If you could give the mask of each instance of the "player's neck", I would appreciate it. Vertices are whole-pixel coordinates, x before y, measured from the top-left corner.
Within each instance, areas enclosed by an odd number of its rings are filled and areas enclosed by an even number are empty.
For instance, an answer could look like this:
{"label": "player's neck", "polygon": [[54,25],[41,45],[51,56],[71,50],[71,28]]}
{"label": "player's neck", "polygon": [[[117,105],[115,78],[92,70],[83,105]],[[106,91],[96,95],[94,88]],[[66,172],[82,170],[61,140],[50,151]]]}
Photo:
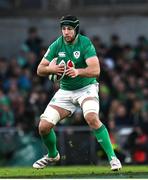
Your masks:
{"label": "player's neck", "polygon": [[78,33],[77,35],[73,41],[69,42],[65,41],[65,38],[64,41],[67,45],[71,45],[75,44],[78,38]]}

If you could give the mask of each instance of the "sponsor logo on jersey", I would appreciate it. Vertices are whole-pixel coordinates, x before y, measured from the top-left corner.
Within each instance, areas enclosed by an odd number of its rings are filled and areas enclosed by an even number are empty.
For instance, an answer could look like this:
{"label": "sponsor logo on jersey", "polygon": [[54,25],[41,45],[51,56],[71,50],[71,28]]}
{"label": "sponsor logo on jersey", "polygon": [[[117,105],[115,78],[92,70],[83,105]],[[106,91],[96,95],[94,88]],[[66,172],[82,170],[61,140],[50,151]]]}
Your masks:
{"label": "sponsor logo on jersey", "polygon": [[64,52],[60,52],[58,53],[59,57],[65,57],[66,55],[66,53]]}
{"label": "sponsor logo on jersey", "polygon": [[73,52],[74,57],[77,59],[80,57],[80,51],[77,51]]}

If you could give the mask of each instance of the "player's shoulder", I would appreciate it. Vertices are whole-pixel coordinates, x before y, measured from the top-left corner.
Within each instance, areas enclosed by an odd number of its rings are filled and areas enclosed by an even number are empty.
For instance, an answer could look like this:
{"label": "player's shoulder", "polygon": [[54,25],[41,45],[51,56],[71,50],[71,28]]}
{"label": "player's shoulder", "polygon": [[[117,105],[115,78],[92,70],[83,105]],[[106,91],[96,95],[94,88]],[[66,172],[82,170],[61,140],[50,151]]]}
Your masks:
{"label": "player's shoulder", "polygon": [[87,36],[79,34],[80,41],[81,40],[87,42],[91,42],[91,41]]}
{"label": "player's shoulder", "polygon": [[57,44],[62,43],[62,36],[58,37],[57,40],[56,38],[52,44]]}
{"label": "player's shoulder", "polygon": [[79,42],[84,46],[82,47],[86,47],[92,44],[91,40],[86,36],[79,34]]}
{"label": "player's shoulder", "polygon": [[62,37],[61,36],[59,37],[53,41],[51,43],[49,46],[50,51],[52,48],[53,50],[57,49],[60,45],[61,43],[62,45]]}
{"label": "player's shoulder", "polygon": [[61,36],[60,36],[55,40],[59,43],[61,43],[63,41],[63,37]]}

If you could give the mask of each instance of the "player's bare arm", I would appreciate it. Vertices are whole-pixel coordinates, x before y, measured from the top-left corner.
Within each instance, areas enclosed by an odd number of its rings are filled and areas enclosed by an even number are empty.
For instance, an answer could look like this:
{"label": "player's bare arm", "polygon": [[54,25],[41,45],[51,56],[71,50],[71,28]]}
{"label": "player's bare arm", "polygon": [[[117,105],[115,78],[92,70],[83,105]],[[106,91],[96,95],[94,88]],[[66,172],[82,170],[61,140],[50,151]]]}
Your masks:
{"label": "player's bare arm", "polygon": [[62,75],[64,71],[64,66],[62,65],[58,65],[56,64],[57,58],[54,58],[50,63],[47,59],[43,58],[38,66],[37,70],[37,74],[40,76],[47,76],[51,74],[53,74]]}
{"label": "player's bare arm", "polygon": [[99,76],[100,72],[100,68],[99,59],[98,60],[97,56],[96,56],[89,58],[86,60],[87,66],[88,67],[84,68],[76,69],[72,67],[73,68],[68,68],[66,71],[66,75],[71,76],[69,77],[75,78],[76,76],[87,77],[95,77]]}

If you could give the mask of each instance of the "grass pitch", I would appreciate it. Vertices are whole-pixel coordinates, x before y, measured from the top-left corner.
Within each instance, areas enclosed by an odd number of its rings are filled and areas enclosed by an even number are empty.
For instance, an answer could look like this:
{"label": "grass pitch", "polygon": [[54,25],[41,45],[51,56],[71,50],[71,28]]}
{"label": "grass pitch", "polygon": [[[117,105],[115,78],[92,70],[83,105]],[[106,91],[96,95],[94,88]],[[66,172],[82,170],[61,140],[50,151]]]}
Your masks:
{"label": "grass pitch", "polygon": [[139,178],[143,178],[148,179],[148,166],[123,166],[122,170],[114,172],[113,172],[106,166],[55,166],[53,167],[54,166],[46,168],[45,169],[37,170],[30,167],[21,168],[17,167],[4,168],[0,168],[0,178],[26,178],[46,178],[50,179],[55,178],[61,179],[64,178],[71,178],[94,179],[104,179],[102,178],[111,179],[115,179],[134,178],[132,179]]}

